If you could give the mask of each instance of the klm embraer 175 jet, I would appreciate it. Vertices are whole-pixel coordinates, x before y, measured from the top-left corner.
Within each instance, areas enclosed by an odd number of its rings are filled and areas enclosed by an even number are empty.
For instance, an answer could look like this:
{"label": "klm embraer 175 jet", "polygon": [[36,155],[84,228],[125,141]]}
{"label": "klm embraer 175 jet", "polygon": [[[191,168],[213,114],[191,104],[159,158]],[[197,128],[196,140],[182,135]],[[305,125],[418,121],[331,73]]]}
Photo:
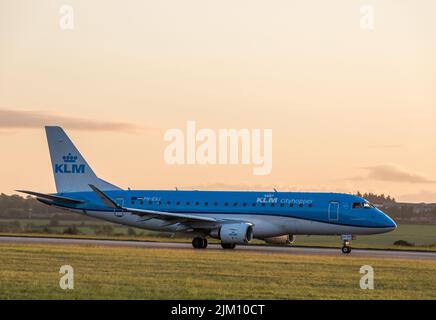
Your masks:
{"label": "klm embraer 175 jet", "polygon": [[223,249],[234,249],[236,244],[246,244],[254,238],[261,239],[269,243],[290,245],[294,240],[296,235],[340,235],[343,242],[342,252],[346,254],[351,252],[350,241],[357,235],[367,235],[389,232],[396,228],[395,222],[377,208],[363,198],[348,194],[330,193],[215,191],[124,190],[97,177],[89,165],[65,133],[61,127],[47,126],[46,131],[57,192],[54,195],[22,190],[18,191],[32,195],[45,204],[101,219],[134,227],[170,233],[183,233],[193,236],[193,248],[207,248],[207,237],[219,239]]}

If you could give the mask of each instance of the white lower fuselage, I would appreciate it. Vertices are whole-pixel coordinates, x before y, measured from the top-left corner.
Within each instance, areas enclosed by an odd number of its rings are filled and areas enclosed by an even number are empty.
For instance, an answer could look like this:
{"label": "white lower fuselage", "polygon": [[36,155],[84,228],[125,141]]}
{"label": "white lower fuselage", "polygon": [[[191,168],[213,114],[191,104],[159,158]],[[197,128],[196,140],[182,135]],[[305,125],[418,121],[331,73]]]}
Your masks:
{"label": "white lower fuselage", "polygon": [[[227,216],[222,214],[218,215],[204,213],[202,216],[239,221],[247,221],[253,223],[253,231],[254,237],[260,239],[288,234],[297,235],[340,235],[344,234],[361,235],[367,235],[383,233],[391,231],[391,228],[375,228],[348,226],[332,223],[314,221],[289,217],[283,217],[267,215],[231,214]],[[94,211],[70,210],[74,212],[85,214],[91,217],[107,221],[132,227],[156,231],[174,233],[180,231],[180,226],[177,224],[168,225],[168,223],[159,219],[144,220],[133,214],[126,212],[122,213],[110,211]]]}

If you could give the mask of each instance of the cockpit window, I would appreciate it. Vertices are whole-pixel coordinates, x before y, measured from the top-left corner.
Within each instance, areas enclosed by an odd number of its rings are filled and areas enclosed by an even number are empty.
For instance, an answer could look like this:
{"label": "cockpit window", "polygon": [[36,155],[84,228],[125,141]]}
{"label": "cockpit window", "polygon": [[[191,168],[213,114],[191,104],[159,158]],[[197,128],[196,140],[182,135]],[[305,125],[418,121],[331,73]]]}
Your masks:
{"label": "cockpit window", "polygon": [[371,203],[367,202],[364,202],[363,205],[364,208],[374,208],[374,207]]}
{"label": "cockpit window", "polygon": [[353,209],[362,208],[362,203],[358,202],[354,202],[356,203],[353,203],[352,207]]}
{"label": "cockpit window", "polygon": [[366,201],[364,202],[356,202],[352,204],[352,208],[355,209],[359,209],[363,208],[367,209],[372,208],[376,208],[372,204]]}

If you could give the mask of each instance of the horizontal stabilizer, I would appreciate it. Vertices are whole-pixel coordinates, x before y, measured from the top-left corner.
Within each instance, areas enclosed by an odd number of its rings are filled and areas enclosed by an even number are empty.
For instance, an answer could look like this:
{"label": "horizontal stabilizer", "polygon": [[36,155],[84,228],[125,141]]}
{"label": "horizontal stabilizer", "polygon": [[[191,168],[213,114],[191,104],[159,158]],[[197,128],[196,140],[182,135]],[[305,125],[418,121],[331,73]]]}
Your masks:
{"label": "horizontal stabilizer", "polygon": [[61,202],[73,204],[80,204],[84,202],[84,201],[79,200],[70,198],[53,195],[40,193],[31,191],[21,190],[15,190],[18,192],[24,193],[35,196],[38,198],[40,198],[56,202]]}

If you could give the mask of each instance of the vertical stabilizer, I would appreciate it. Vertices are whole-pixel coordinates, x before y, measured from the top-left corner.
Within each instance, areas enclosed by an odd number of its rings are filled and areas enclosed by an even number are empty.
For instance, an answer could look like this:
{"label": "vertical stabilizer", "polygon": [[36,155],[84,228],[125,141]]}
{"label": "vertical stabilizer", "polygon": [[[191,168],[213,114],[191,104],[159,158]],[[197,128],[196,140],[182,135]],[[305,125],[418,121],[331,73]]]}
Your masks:
{"label": "vertical stabilizer", "polygon": [[97,177],[92,169],[77,149],[61,127],[53,126],[45,127],[55,181],[57,193],[87,191],[91,191],[89,185],[91,184],[104,191],[111,190],[119,190],[120,188],[105,181]]}

